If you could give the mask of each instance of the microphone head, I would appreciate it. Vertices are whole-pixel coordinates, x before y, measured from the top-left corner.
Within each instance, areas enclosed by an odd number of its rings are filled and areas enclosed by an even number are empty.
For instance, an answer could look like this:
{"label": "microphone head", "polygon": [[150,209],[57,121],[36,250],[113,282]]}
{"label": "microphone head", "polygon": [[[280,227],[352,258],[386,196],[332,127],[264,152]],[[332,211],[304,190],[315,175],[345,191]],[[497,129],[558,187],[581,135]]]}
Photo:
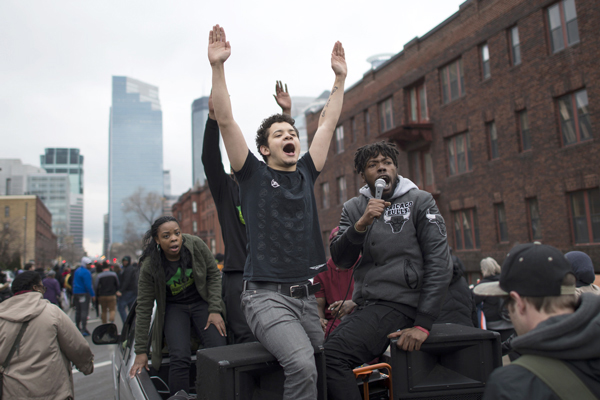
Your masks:
{"label": "microphone head", "polygon": [[382,197],[383,191],[386,185],[386,181],[381,178],[378,178],[375,182],[375,187],[376,191],[375,196],[376,199],[381,199]]}

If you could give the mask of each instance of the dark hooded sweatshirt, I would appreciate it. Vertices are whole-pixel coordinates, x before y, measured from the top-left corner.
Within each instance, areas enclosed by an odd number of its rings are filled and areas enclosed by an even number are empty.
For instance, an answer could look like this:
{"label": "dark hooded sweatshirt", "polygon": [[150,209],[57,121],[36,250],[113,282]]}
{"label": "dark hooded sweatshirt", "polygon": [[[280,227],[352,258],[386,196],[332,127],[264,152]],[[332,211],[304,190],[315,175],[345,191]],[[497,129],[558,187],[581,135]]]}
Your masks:
{"label": "dark hooded sweatshirt", "polygon": [[[519,353],[548,357],[561,360],[581,379],[595,396],[600,398],[600,297],[592,294],[583,294],[580,304],[574,313],[561,315],[552,317],[540,323],[536,328],[521,336],[516,337],[512,342],[513,349]],[[533,373],[518,365],[509,365],[496,369],[491,375],[484,396],[484,400],[499,399],[523,400],[538,399],[560,399],[555,393]]]}

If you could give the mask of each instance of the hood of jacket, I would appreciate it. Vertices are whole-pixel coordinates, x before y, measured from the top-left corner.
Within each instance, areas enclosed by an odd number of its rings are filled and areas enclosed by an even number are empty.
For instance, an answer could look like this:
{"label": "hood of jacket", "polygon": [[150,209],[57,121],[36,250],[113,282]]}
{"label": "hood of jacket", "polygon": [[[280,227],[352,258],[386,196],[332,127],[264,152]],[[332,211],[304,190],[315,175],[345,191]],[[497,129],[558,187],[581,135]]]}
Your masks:
{"label": "hood of jacket", "polygon": [[573,313],[555,316],[544,321],[531,331],[514,339],[512,343],[513,349],[522,354],[530,354],[555,358],[563,360],[588,360],[600,358],[600,319],[600,296],[583,293],[579,306]]}
{"label": "hood of jacket", "polygon": [[49,303],[48,301],[43,299],[43,294],[33,291],[14,296],[1,303],[0,310],[0,318],[11,322],[20,323],[32,320],[33,319],[40,315]]}
{"label": "hood of jacket", "polygon": [[[392,201],[392,200],[401,196],[414,189],[418,189],[418,187],[410,180],[399,175],[398,176],[398,182],[394,191],[393,195],[386,201]],[[371,193],[368,185],[364,185],[358,192],[369,199],[375,197]]]}

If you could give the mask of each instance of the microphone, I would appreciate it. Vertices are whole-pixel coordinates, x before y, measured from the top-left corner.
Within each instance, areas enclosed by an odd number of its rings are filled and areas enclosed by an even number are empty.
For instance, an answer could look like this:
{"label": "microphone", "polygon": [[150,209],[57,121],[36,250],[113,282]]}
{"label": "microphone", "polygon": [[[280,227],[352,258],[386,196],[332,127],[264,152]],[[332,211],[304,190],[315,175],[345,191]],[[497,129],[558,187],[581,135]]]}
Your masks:
{"label": "microphone", "polygon": [[377,199],[381,199],[383,191],[386,185],[386,181],[381,178],[378,178],[375,182],[375,186],[376,190],[375,197]]}

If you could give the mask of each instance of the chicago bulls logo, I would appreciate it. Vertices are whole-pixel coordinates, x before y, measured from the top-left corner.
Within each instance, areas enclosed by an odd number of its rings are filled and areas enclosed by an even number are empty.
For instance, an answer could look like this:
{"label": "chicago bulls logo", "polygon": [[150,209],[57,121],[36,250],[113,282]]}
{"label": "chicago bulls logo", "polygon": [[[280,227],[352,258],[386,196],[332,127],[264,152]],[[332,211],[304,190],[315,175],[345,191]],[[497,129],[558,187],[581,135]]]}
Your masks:
{"label": "chicago bulls logo", "polygon": [[386,210],[383,218],[385,223],[391,226],[392,230],[392,233],[400,233],[402,230],[406,222],[410,219],[411,209],[413,202],[410,202],[393,204]]}
{"label": "chicago bulls logo", "polygon": [[429,223],[433,223],[437,225],[441,235],[443,236],[447,236],[447,232],[446,228],[445,223],[442,216],[438,214],[432,214],[430,213],[430,209],[428,209],[427,212],[426,216],[429,221]]}

